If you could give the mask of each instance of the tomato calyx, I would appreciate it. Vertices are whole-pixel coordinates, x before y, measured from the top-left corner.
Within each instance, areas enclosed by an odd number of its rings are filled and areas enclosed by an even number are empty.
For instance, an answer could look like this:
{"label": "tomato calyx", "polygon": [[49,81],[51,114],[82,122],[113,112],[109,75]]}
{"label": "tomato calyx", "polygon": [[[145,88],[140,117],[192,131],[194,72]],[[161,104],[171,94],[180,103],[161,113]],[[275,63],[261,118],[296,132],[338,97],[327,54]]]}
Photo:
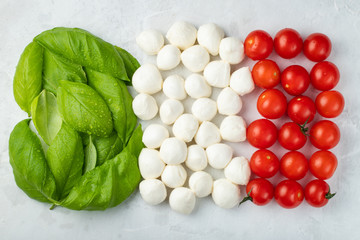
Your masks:
{"label": "tomato calyx", "polygon": [[308,123],[310,116],[304,123],[304,124],[295,123],[300,127],[301,132],[306,136],[310,136],[311,135],[307,133],[309,129],[306,125]]}
{"label": "tomato calyx", "polygon": [[329,191],[325,194],[325,198],[329,200],[330,199],[336,195],[336,191],[335,193],[331,193],[330,187],[329,186]]}
{"label": "tomato calyx", "polygon": [[243,203],[247,201],[249,201],[253,202],[253,199],[250,195],[250,194],[253,189],[252,187],[251,190],[247,193],[247,197],[246,195],[241,202],[240,202],[238,206],[239,206]]}

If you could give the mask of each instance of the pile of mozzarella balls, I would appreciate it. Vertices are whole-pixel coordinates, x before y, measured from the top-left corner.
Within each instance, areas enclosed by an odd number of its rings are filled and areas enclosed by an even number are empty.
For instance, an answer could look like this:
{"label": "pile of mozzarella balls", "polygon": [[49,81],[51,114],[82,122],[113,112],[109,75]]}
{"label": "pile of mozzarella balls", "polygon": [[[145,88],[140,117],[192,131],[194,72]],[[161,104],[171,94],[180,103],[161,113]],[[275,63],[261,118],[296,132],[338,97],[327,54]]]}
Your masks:
{"label": "pile of mozzarella balls", "polygon": [[[167,32],[166,37],[169,44],[164,45],[164,37],[159,31],[153,30],[144,31],[136,39],[138,45],[147,55],[156,55],[156,64],[147,63],[142,65],[133,75],[132,84],[137,93],[133,101],[133,111],[143,122],[153,120],[144,130],[143,141],[146,147],[142,151],[139,157],[139,166],[141,174],[144,179],[139,186],[140,193],[145,202],[152,205],[159,204],[165,200],[170,191],[169,204],[172,209],[183,214],[190,214],[195,207],[196,197],[201,198],[211,194],[215,204],[223,208],[231,208],[239,204],[241,199],[239,185],[247,185],[251,173],[247,159],[241,156],[235,158],[232,147],[225,142],[241,142],[246,140],[246,124],[242,117],[238,115],[242,107],[241,96],[251,92],[255,88],[249,67],[243,67],[231,73],[231,64],[239,64],[244,58],[243,44],[237,37],[224,37],[224,31],[218,26],[214,24],[204,24],[198,30],[190,23],[180,21],[174,23]],[[181,76],[177,74],[172,74],[163,79],[164,72],[177,68],[182,63],[191,73],[186,76]],[[224,170],[225,177],[215,180],[209,172],[209,168]],[[194,100],[191,107],[191,111],[185,112],[183,101],[188,97]],[[153,96],[161,91],[167,97],[159,104]],[[224,116],[220,126],[215,125],[212,121],[218,113]],[[220,92],[215,100],[211,98],[214,88],[219,88]],[[152,123],[158,113],[160,118],[160,123]],[[213,60],[218,55],[217,60]]]}

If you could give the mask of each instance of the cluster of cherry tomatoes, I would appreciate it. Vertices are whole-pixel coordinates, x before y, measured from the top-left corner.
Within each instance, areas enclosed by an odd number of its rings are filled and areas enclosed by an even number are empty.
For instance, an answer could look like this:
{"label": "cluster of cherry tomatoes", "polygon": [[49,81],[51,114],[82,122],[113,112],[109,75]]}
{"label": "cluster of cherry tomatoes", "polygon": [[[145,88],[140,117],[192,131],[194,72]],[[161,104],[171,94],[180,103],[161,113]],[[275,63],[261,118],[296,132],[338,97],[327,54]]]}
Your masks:
{"label": "cluster of cherry tomatoes", "polygon": [[[253,79],[256,85],[265,89],[260,95],[257,101],[258,112],[265,118],[253,121],[247,128],[247,138],[250,144],[259,149],[252,156],[250,160],[251,171],[259,177],[250,181],[246,188],[248,195],[244,200],[250,200],[259,205],[265,205],[274,197],[278,204],[285,208],[295,208],[303,201],[304,197],[309,204],[315,207],[323,207],[334,194],[330,193],[329,185],[324,181],[332,176],[337,166],[337,157],[328,150],[336,146],[340,139],[340,130],[334,122],[327,120],[321,120],[315,123],[309,131],[307,124],[313,120],[317,111],[323,118],[334,118],[341,114],[344,107],[344,98],[338,91],[332,90],[338,83],[340,76],[338,69],[332,62],[324,61],[331,53],[331,41],[326,35],[319,33],[310,34],[304,42],[297,31],[289,28],[285,28],[277,33],[273,41],[269,34],[261,30],[257,30],[250,33],[244,41],[245,53],[249,58],[257,61],[252,70]],[[274,49],[280,57],[287,59],[293,58],[302,52],[310,60],[316,62],[309,74],[306,69],[299,65],[290,65],[281,72],[276,62],[266,59]],[[307,139],[319,150],[313,154],[308,161],[302,152],[297,151],[305,145]],[[267,149],[273,145],[277,140],[283,148],[290,150],[279,160],[275,154]],[[287,178],[275,187],[266,179],[274,176],[278,171]],[[309,182],[304,189],[297,181],[303,178],[309,170],[317,179]],[[315,102],[307,96],[302,95],[310,85],[321,92],[317,95]],[[286,114],[292,120],[282,125],[279,130],[270,119],[279,119]],[[294,97],[288,103],[283,91]],[[280,89],[273,88],[281,85]]]}

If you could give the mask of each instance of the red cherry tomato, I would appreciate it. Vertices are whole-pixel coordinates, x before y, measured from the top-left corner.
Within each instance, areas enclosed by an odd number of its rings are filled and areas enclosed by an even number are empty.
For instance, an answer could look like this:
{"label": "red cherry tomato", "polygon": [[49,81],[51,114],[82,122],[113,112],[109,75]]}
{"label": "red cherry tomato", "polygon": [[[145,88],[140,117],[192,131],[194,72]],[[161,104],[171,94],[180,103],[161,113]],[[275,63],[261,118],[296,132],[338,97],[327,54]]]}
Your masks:
{"label": "red cherry tomato", "polygon": [[287,113],[290,118],[296,123],[300,124],[304,124],[306,122],[308,123],[312,121],[316,113],[316,108],[314,103],[309,97],[305,96],[297,96],[290,100],[288,104]]}
{"label": "red cherry tomato", "polygon": [[310,72],[310,75],[311,83],[314,87],[315,88],[322,91],[326,91],[330,90],[335,87],[338,83],[340,78],[340,74],[338,68],[333,63],[326,61],[322,62],[320,62],[314,65]]}
{"label": "red cherry tomato", "polygon": [[310,131],[310,140],[313,146],[320,149],[325,150],[331,149],[337,145],[340,139],[340,131],[337,125],[334,123],[328,120],[321,120],[313,125]]}
{"label": "red cherry tomato", "polygon": [[281,73],[281,82],[282,86],[287,93],[294,96],[300,95],[306,91],[309,86],[310,82],[310,77],[306,69],[301,66],[297,65],[292,65],[288,67]]}
{"label": "red cherry tomato", "polygon": [[311,173],[317,178],[324,180],[328,179],[332,177],[337,167],[338,162],[336,156],[332,153],[329,151],[324,150],[320,150],[320,151],[315,152],[311,157],[309,161],[309,168]]}
{"label": "red cherry tomato", "polygon": [[278,135],[278,140],[281,145],[285,148],[289,150],[297,150],[301,148],[305,145],[307,138],[305,134],[306,134],[306,129],[305,129],[301,127],[297,124],[293,122],[286,122],[280,129]]}
{"label": "red cherry tomato", "polygon": [[344,106],[345,102],[343,97],[342,94],[337,91],[324,91],[319,94],[316,98],[315,102],[316,108],[320,115],[327,118],[333,118],[338,116],[342,113]]}
{"label": "red cherry tomato", "polygon": [[306,200],[311,206],[316,207],[322,207],[328,203],[328,200],[332,198],[335,194],[330,193],[330,188],[328,184],[325,181],[316,179],[317,180],[313,180],[306,185],[305,190],[305,198]]}
{"label": "red cherry tomato", "polygon": [[280,56],[283,58],[288,59],[296,57],[301,51],[302,49],[303,43],[302,39],[300,35],[296,30],[290,28],[287,28],[280,30],[276,35],[274,39],[274,46],[275,50],[278,54]]}
{"label": "red cherry tomato", "polygon": [[280,70],[277,64],[273,61],[268,59],[264,59],[257,62],[254,66],[252,70],[252,76],[255,84],[260,87],[267,89],[269,89],[275,87],[280,81]]}
{"label": "red cherry tomato", "polygon": [[266,149],[260,149],[255,152],[252,156],[250,160],[250,165],[251,171],[260,177],[267,178],[273,177],[278,171],[279,169],[279,160],[276,155],[272,152]]}
{"label": "red cherry tomato", "polygon": [[248,126],[247,131],[247,139],[252,146],[259,148],[268,148],[272,146],[276,141],[277,137],[277,129],[275,125],[270,121],[266,119],[259,119],[254,121]]}
{"label": "red cherry tomato", "polygon": [[249,33],[244,42],[244,49],[246,56],[254,60],[259,60],[267,58],[271,53],[273,49],[273,41],[270,35],[266,32],[262,30],[256,30],[250,33]]}
{"label": "red cherry tomato", "polygon": [[294,208],[300,205],[304,198],[304,192],[302,187],[300,184],[293,180],[285,180],[283,181],[282,181],[276,186],[274,196],[278,204],[284,208],[288,208],[289,209]]}
{"label": "red cherry tomato", "polygon": [[299,180],[303,178],[306,174],[308,170],[308,162],[304,155],[301,153],[297,151],[290,151],[292,152],[288,152],[281,158],[280,163],[280,171],[282,175],[292,180]]}
{"label": "red cherry tomato", "polygon": [[272,119],[276,119],[281,117],[286,112],[287,100],[284,94],[280,91],[276,89],[267,89],[260,95],[257,101],[257,108],[260,114],[266,118]]}
{"label": "red cherry tomato", "polygon": [[330,39],[325,35],[320,33],[314,33],[310,35],[305,39],[304,44],[303,50],[306,57],[310,60],[315,62],[319,62],[324,60],[330,55],[331,51],[331,47],[332,47]]}
{"label": "red cherry tomato", "polygon": [[267,180],[263,178],[257,178],[252,180],[247,184],[246,188],[247,196],[239,203],[241,204],[246,201],[249,200],[253,202],[253,203],[257,205],[262,206],[267,204],[273,199],[274,189],[273,185]]}

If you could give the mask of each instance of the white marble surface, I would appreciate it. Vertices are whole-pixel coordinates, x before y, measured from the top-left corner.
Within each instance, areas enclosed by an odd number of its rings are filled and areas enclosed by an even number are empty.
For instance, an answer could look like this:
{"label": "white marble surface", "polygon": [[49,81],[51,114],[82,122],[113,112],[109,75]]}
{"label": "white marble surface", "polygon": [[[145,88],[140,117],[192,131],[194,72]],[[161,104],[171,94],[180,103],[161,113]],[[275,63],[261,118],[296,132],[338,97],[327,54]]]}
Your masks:
{"label": "white marble surface", "polygon": [[[359,51],[360,33],[360,2],[356,0],[302,1],[245,1],[231,0],[221,1],[191,0],[175,1],[165,0],[161,1],[147,0],[136,1],[106,0],[87,1],[53,0],[0,0],[0,7],[0,197],[0,239],[199,239],[291,239],[360,239],[360,183],[359,179],[360,165],[359,155],[360,136],[360,110],[359,106],[360,68]],[[227,35],[236,36],[243,40],[250,31],[261,28],[267,31],[273,36],[279,30],[285,27],[295,28],[304,36],[314,32],[322,32],[328,35],[333,43],[333,50],[329,60],[337,64],[341,73],[341,79],[336,89],[342,92],[346,101],[346,106],[342,115],[334,120],[341,129],[342,138],[340,144],[333,150],[338,157],[339,165],[335,174],[328,182],[337,194],[326,207],[320,209],[312,208],[305,202],[297,208],[292,210],[281,209],[274,201],[264,207],[258,207],[250,203],[228,210],[221,209],[215,206],[210,198],[198,200],[195,211],[189,216],[184,216],[171,211],[167,203],[155,207],[146,205],[137,191],[120,206],[101,212],[73,211],[58,207],[50,212],[48,205],[31,200],[15,185],[8,155],[8,141],[9,135],[15,124],[26,117],[14,101],[12,90],[12,79],[19,56],[28,42],[41,31],[58,26],[79,27],[87,30],[114,44],[118,44],[132,53],[142,62],[145,58],[135,43],[135,36],[145,28],[157,28],[164,32],[176,20],[186,20],[192,22],[198,26],[203,23],[214,22],[224,28]],[[261,92],[257,90],[254,94],[245,98],[246,106],[242,113],[248,122],[260,116],[254,110],[256,96]],[[274,55],[270,57],[278,61],[281,68],[294,63],[301,63],[309,69],[314,65],[301,56],[292,61],[282,61]],[[237,152],[249,157],[253,149],[247,144],[242,144],[237,147]],[[309,146],[305,146],[307,157],[314,149]],[[252,61],[247,60],[242,65],[253,65]],[[279,154],[283,153],[275,145],[273,149]],[[307,95],[314,96],[314,91],[309,90]],[[302,184],[312,178],[308,175]],[[278,181],[280,177],[274,177],[274,182]]]}

